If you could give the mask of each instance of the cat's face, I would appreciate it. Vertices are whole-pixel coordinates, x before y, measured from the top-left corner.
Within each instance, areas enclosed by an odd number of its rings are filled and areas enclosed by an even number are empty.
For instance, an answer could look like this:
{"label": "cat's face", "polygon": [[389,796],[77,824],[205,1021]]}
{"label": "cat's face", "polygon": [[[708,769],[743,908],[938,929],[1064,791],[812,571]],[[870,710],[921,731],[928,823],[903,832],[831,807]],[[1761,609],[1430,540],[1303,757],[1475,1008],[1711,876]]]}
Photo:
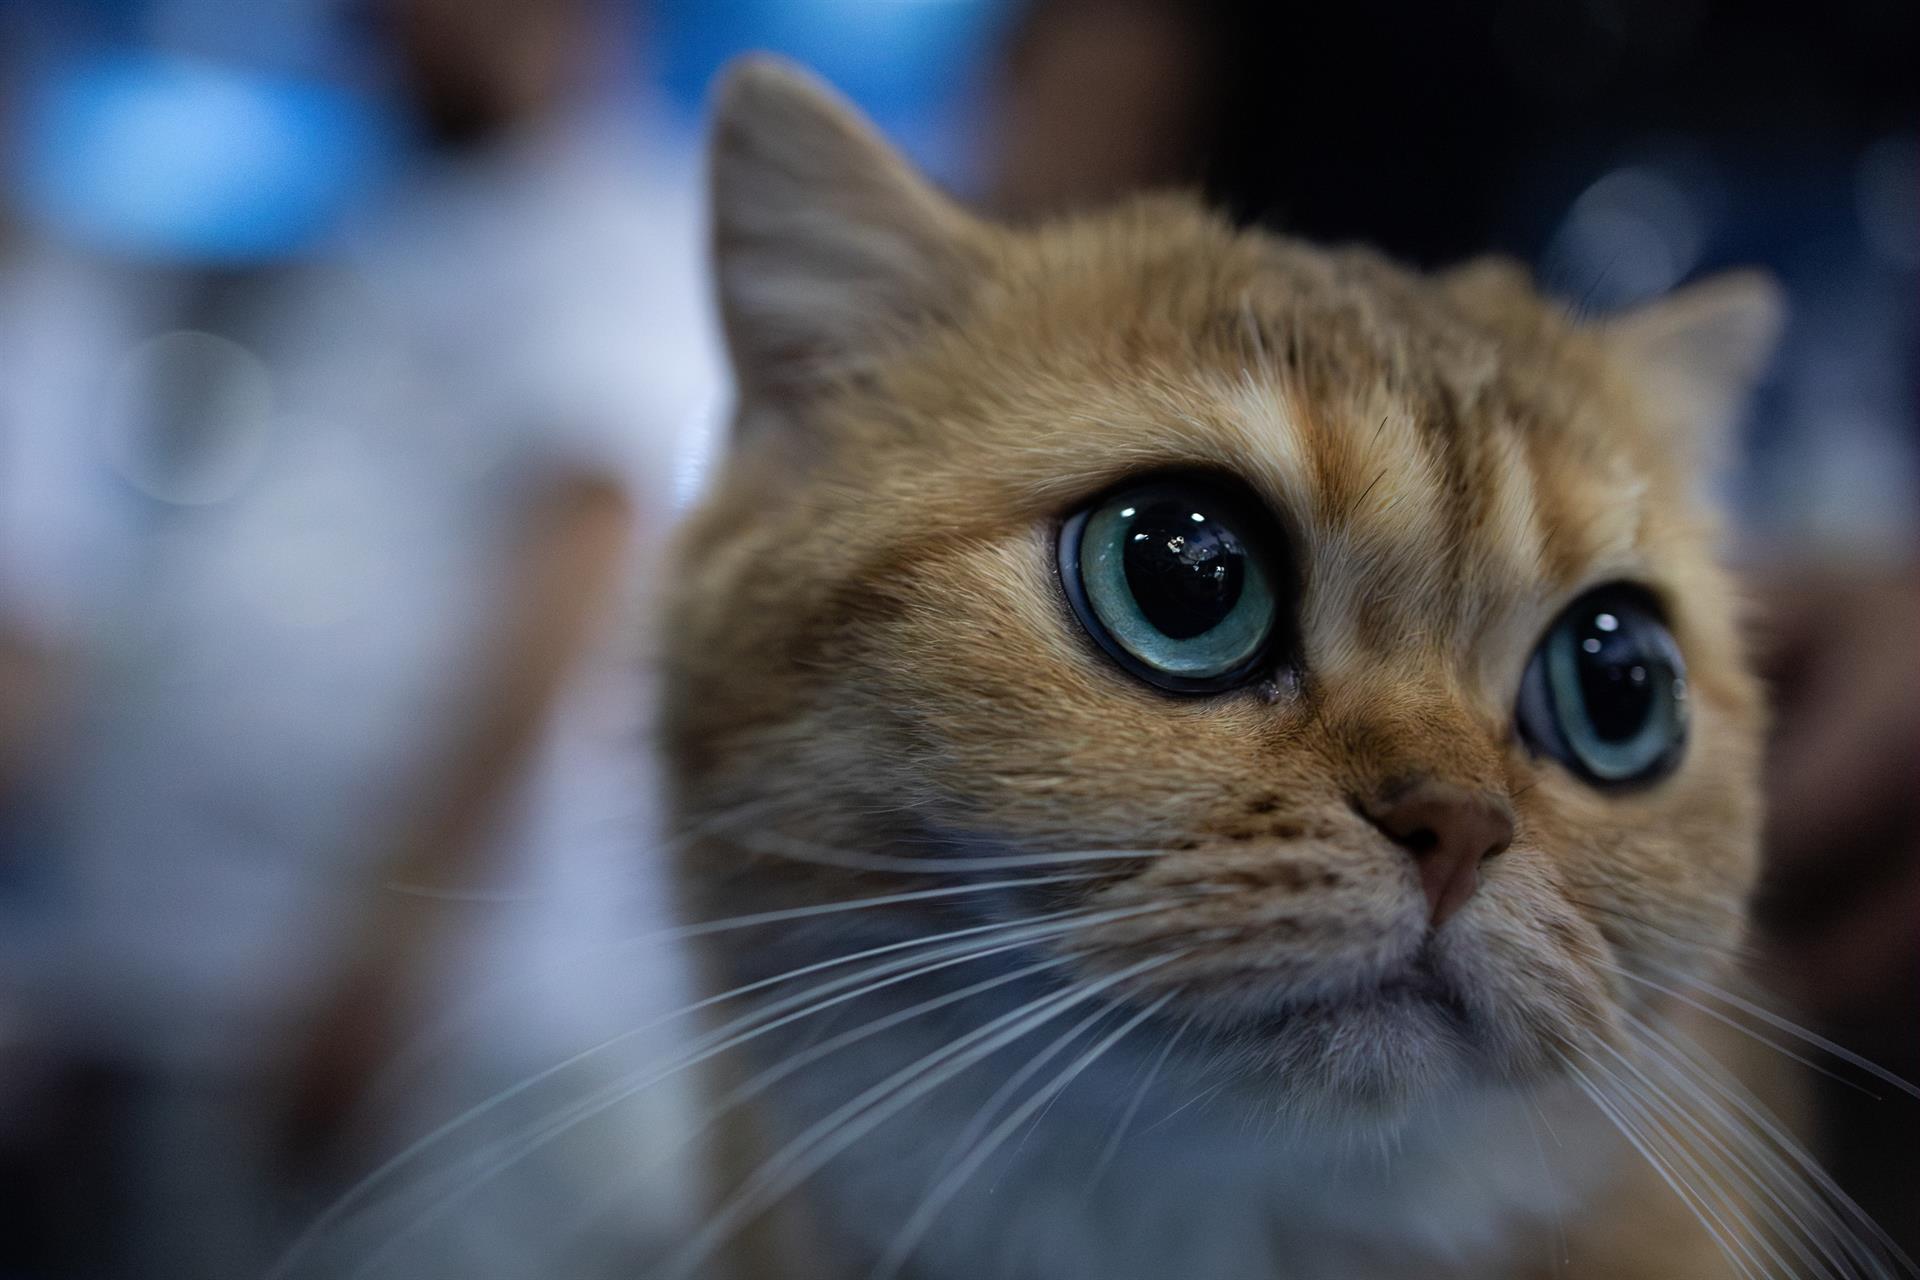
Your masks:
{"label": "cat's face", "polygon": [[722,296],[745,391],[739,442],[713,497],[683,538],[668,720],[684,821],[738,834],[702,843],[687,869],[837,898],[877,887],[830,864],[915,865],[892,889],[962,878],[1037,879],[963,899],[973,912],[1067,923],[1031,947],[1081,978],[1130,972],[1114,990],[1191,1026],[1190,1052],[1224,1055],[1281,1102],[1391,1113],[1451,1082],[1537,1079],[1607,1035],[1638,996],[1620,975],[1716,964],[1737,938],[1755,861],[1757,698],[1738,654],[1729,588],[1712,564],[1689,461],[1768,345],[1770,295],[1750,281],[1709,288],[1607,328],[1572,324],[1499,266],[1422,279],[1361,253],[1328,253],[1230,228],[1175,200],[1027,232],[986,227],[941,202],[842,112],[788,72],[762,69],[737,77],[723,106],[715,166]]}

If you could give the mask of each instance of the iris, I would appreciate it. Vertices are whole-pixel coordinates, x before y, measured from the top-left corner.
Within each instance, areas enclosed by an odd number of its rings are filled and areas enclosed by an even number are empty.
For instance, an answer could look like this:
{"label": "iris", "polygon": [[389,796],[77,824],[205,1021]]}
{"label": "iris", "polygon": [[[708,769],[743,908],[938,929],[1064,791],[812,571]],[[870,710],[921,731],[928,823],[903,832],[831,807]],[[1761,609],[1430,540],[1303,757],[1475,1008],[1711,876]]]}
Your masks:
{"label": "iris", "polygon": [[1241,684],[1258,672],[1280,626],[1278,591],[1283,579],[1271,520],[1253,502],[1224,485],[1201,477],[1154,480],[1122,489],[1073,516],[1062,530],[1060,570],[1076,615],[1091,637],[1130,672],[1160,687],[1180,692],[1211,692]]}

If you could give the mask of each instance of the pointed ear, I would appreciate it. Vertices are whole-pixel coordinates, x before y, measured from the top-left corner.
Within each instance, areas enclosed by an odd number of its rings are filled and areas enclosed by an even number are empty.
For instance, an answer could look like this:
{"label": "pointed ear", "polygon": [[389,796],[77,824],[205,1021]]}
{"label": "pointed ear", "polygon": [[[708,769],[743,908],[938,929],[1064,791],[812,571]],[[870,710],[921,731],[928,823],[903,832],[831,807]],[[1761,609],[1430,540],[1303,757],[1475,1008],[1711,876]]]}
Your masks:
{"label": "pointed ear", "polygon": [[1529,271],[1520,262],[1503,256],[1485,256],[1460,263],[1439,273],[1436,278],[1441,288],[1464,313],[1496,331],[1522,341],[1537,340],[1542,318],[1541,298]]}
{"label": "pointed ear", "polygon": [[1518,306],[1533,311],[1538,307],[1538,297],[1531,274],[1518,260],[1502,256],[1490,255],[1470,259],[1441,271],[1437,277],[1443,288],[1472,313],[1483,315]]}
{"label": "pointed ear", "polygon": [[1606,322],[1603,331],[1616,357],[1649,394],[1656,408],[1698,439],[1710,453],[1730,429],[1773,354],[1785,325],[1786,308],[1782,289],[1769,277],[1756,271],[1737,271],[1714,276]]}
{"label": "pointed ear", "polygon": [[758,55],[738,61],[726,72],[719,92],[711,144],[711,206],[720,306],[742,395],[805,396],[829,381],[858,371],[919,324],[953,306],[973,274],[977,226],[907,165],[846,100],[805,71],[782,60]]}

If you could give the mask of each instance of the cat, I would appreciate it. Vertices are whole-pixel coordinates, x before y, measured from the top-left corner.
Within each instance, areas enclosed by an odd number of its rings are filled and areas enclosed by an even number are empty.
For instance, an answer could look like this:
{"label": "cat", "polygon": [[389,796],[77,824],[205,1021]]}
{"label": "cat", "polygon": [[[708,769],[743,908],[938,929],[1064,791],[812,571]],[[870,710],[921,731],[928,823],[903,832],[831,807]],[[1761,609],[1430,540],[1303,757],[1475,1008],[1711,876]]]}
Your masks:
{"label": "cat", "polygon": [[1234,1280],[1256,1277],[1877,1275],[1881,1256],[1746,1091],[1704,1060],[1681,995],[1735,964],[1756,872],[1763,699],[1741,653],[1734,586],[1715,562],[1716,524],[1700,483],[1782,327],[1779,293],[1763,276],[1729,273],[1611,319],[1573,317],[1502,260],[1421,276],[1361,249],[1323,249],[1231,225],[1178,195],[1017,229],[966,212],[911,169],[846,102],[797,67],[761,57],[733,68],[719,93],[711,154],[716,283],[740,395],[728,457],[668,555],[662,729],[676,832],[674,873],[706,991],[707,1211],[660,1276]]}

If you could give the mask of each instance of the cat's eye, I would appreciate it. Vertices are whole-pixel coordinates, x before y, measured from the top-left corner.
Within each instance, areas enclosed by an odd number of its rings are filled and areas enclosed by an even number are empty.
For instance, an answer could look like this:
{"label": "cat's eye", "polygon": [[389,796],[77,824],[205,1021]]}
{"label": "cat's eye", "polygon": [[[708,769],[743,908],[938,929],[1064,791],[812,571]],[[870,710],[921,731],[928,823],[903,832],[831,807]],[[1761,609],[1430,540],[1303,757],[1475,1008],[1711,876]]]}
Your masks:
{"label": "cat's eye", "polygon": [[1678,763],[1686,734],[1687,692],[1683,659],[1653,600],[1638,588],[1616,585],[1596,589],[1577,600],[1555,620],[1533,655],[1522,682],[1517,712],[1519,731],[1535,751],[1557,759],[1592,784],[1612,786],[1649,782],[1667,773]]}
{"label": "cat's eye", "polygon": [[1060,573],[1071,607],[1088,634],[1127,671],[1166,690],[1187,693],[1215,692],[1241,685],[1263,669],[1281,626],[1279,594],[1286,580],[1272,518],[1255,502],[1225,483],[1202,477],[1174,477],[1143,482],[1114,492],[1072,516],[1063,526],[1058,548]]}

